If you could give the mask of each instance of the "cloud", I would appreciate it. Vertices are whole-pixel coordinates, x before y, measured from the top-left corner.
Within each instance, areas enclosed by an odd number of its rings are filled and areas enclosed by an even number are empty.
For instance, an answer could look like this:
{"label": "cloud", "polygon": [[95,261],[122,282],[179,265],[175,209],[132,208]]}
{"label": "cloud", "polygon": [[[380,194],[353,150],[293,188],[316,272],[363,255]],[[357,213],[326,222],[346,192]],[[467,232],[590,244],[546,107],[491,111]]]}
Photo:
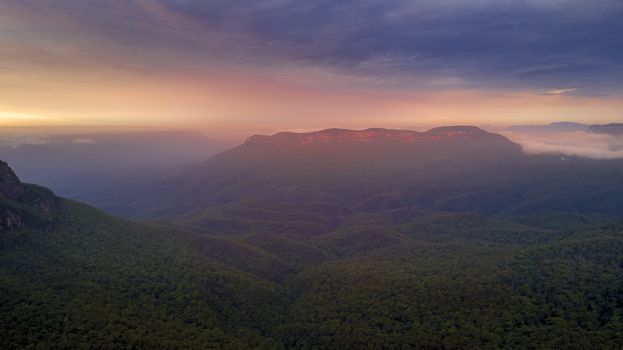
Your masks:
{"label": "cloud", "polygon": [[600,159],[606,159],[623,158],[623,136],[619,136],[589,133],[589,132],[578,131],[576,132],[525,133],[503,132],[503,134],[513,141],[519,143],[525,152],[531,154],[538,154],[542,153],[551,154],[562,154],[572,156],[579,156]]}
{"label": "cloud", "polygon": [[31,136],[18,136],[4,135],[0,135],[0,148],[16,148],[21,146],[28,145],[42,146],[50,144],[50,142],[47,138],[43,137]]}
{"label": "cloud", "polygon": [[573,92],[577,91],[577,88],[568,88],[564,89],[556,89],[547,91],[546,94],[557,95]]}
{"label": "cloud", "polygon": [[78,136],[80,137],[75,137],[67,135],[40,135],[16,134],[13,131],[13,134],[0,134],[0,148],[16,148],[24,146],[44,146],[70,143],[68,144],[87,145],[97,144],[93,138]]}
{"label": "cloud", "polygon": [[[159,69],[170,64],[169,69],[186,69],[193,64],[199,67],[219,62],[257,67],[290,65],[320,68],[341,74],[371,77],[378,83],[399,83],[422,88],[434,87],[443,88],[446,81],[458,81],[461,88],[497,88],[557,92],[561,86],[574,86],[578,93],[593,95],[617,94],[623,92],[623,20],[623,2],[616,0],[600,0],[598,5],[580,0],[419,0],[304,1],[282,0],[258,1],[251,0],[231,1],[220,0],[194,1],[187,0],[91,1],[68,0],[50,5],[35,1],[25,1],[0,3],[0,22],[10,23],[5,33],[15,33],[16,38],[35,46],[10,52],[38,52],[37,57],[63,57],[62,61],[95,66],[104,63],[116,69]],[[0,33],[0,41],[5,48],[11,46],[11,35]],[[13,56],[15,63],[22,58]]]}
{"label": "cloud", "polygon": [[82,137],[77,137],[79,138],[74,138],[70,140],[70,143],[77,144],[96,144],[96,142],[94,139],[90,138]]}

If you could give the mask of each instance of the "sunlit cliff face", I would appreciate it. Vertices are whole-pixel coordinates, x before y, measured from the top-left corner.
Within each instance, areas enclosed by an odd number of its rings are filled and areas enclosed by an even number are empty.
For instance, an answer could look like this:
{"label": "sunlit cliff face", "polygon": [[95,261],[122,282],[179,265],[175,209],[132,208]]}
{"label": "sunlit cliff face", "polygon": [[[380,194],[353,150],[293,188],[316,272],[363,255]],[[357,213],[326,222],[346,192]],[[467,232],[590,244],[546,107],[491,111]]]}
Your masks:
{"label": "sunlit cliff face", "polygon": [[399,143],[432,142],[445,140],[477,138],[484,136],[494,136],[479,128],[470,126],[455,126],[453,127],[444,127],[436,128],[423,132],[411,130],[383,129],[379,128],[362,130],[330,129],[314,132],[302,133],[282,132],[270,136],[258,135],[249,138],[246,143],[250,145],[272,145],[277,146],[300,145],[323,144],[355,144],[378,143]]}

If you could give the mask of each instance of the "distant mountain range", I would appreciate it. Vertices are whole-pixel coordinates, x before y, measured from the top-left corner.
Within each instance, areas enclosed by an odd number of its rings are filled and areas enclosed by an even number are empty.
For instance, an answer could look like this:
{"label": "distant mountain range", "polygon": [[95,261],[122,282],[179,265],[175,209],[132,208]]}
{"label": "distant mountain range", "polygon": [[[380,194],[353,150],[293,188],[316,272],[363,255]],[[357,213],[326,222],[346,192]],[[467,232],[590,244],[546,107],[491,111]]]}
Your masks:
{"label": "distant mountain range", "polygon": [[611,123],[613,124],[601,125],[593,125],[589,126],[588,131],[588,132],[602,134],[619,135],[623,135],[623,123]]}
{"label": "distant mountain range", "polygon": [[559,132],[573,132],[582,131],[599,134],[623,135],[623,123],[614,123],[603,125],[591,125],[572,122],[557,122],[546,125],[519,125],[508,128],[509,131],[521,133],[536,133]]}
{"label": "distant mountain range", "polygon": [[571,122],[556,122],[546,125],[519,125],[513,126],[508,128],[509,131],[516,132],[565,132],[586,131],[589,127],[589,125],[579,123]]}

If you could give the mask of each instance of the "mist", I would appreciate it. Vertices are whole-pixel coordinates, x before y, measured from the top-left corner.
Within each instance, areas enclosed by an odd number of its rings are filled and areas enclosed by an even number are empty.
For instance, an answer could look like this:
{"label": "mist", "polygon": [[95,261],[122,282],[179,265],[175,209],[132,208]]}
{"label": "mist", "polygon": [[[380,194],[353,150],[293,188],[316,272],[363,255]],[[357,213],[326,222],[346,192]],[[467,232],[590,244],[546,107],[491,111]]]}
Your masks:
{"label": "mist", "polygon": [[19,133],[0,132],[0,158],[10,163],[14,171],[26,182],[41,184],[64,196],[74,199],[84,199],[92,193],[115,189],[129,177],[138,178],[144,177],[151,173],[191,163],[204,161],[223,149],[223,145],[208,138],[198,132],[188,131],[124,131],[91,133],[68,133],[64,134],[35,132],[31,133],[23,131]]}
{"label": "mist", "polygon": [[569,156],[578,156],[599,159],[608,159],[623,158],[623,136],[619,135],[599,134],[584,131],[562,132],[542,132],[526,133],[507,131],[503,131],[502,134],[520,145],[525,153],[532,154],[561,154]]}

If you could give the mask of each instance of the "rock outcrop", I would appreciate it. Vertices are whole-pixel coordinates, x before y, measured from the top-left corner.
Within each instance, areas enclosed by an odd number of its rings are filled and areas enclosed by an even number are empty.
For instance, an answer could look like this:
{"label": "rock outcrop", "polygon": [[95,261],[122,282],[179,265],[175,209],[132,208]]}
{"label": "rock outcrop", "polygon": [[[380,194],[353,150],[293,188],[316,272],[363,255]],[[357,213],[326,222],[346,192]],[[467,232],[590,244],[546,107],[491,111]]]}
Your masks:
{"label": "rock outcrop", "polygon": [[0,231],[11,231],[23,228],[29,228],[49,230],[53,229],[56,218],[56,212],[58,200],[50,190],[39,186],[28,184],[23,184],[6,162],[0,161]]}

